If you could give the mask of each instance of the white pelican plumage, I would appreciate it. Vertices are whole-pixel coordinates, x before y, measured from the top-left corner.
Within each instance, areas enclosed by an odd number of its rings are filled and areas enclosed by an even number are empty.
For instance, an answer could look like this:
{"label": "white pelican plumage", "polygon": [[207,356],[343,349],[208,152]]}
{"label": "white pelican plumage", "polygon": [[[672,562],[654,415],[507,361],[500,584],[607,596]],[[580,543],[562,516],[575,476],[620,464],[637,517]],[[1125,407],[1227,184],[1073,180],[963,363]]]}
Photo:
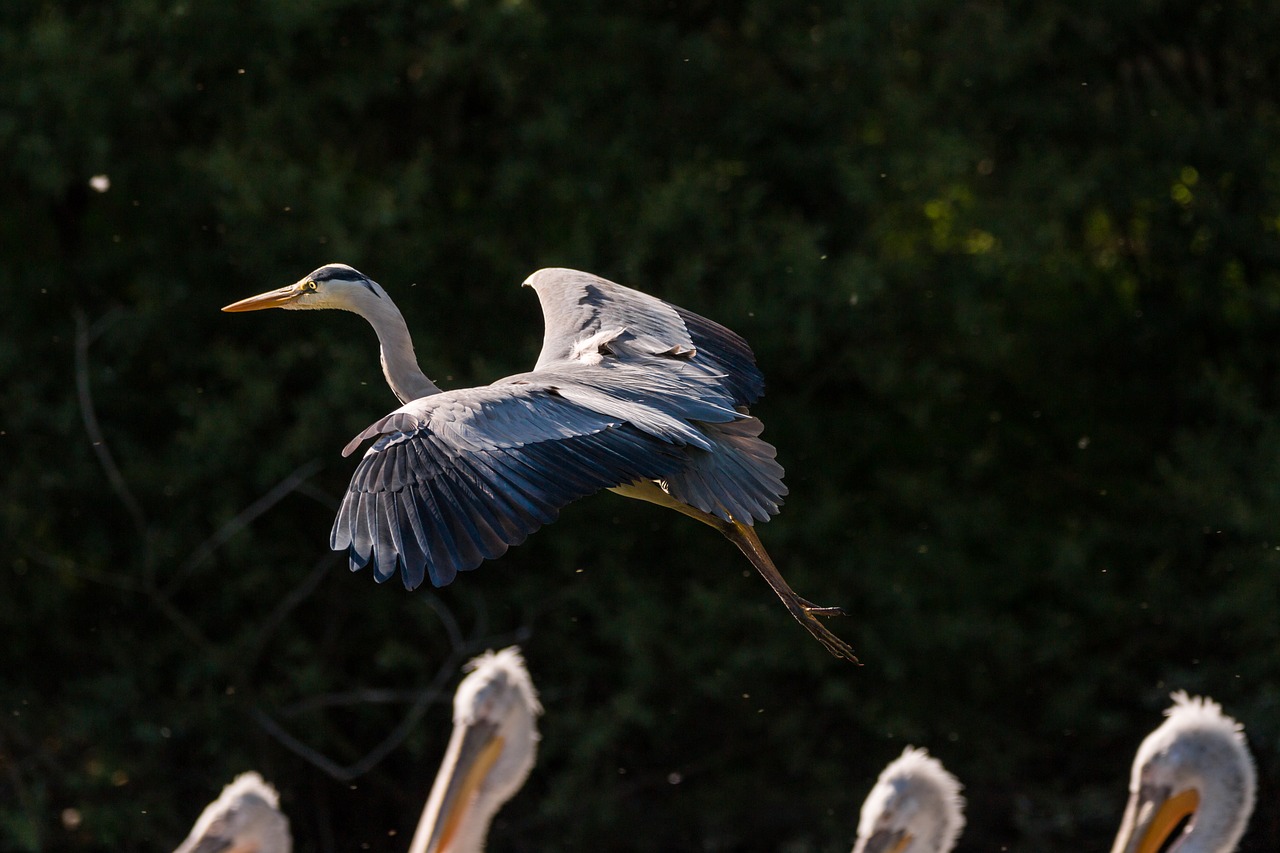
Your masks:
{"label": "white pelican plumage", "polygon": [[489,651],[467,664],[470,673],[461,683],[454,697],[454,730],[410,848],[410,853],[476,853],[483,849],[490,821],[499,808],[522,786],[534,763],[538,733],[535,720],[542,710],[531,679],[517,646],[495,652]]}
{"label": "white pelican plumage", "polygon": [[965,822],[963,814],[964,800],[958,780],[924,750],[908,746],[901,755],[884,769],[862,806],[854,853],[947,853],[953,848]]}
{"label": "white pelican plumage", "polygon": [[[1143,741],[1133,763],[1127,808],[1111,853],[1227,853],[1234,850],[1245,830],[1254,805],[1257,773],[1247,748],[1242,725],[1222,712],[1221,706],[1207,697],[1190,697],[1181,691],[1172,694],[1174,705],[1165,711],[1166,721]],[[1172,846],[1163,846],[1176,836]]]}
{"label": "white pelican plumage", "polygon": [[174,853],[292,853],[292,841],[288,820],[279,809],[278,793],[255,772],[248,772],[240,775],[224,788],[220,796],[206,807],[197,820],[185,841],[176,849]]}

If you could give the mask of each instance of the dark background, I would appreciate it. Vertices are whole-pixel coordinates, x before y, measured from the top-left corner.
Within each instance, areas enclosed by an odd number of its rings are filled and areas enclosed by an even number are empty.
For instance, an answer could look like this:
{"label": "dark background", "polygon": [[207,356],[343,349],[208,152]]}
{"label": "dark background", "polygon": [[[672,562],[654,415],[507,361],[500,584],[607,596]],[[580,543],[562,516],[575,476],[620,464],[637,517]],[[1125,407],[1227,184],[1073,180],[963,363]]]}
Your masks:
{"label": "dark background", "polygon": [[[492,827],[492,850],[846,851],[873,778],[907,743],[929,747],[966,785],[969,820],[961,851],[1106,849],[1121,818],[1131,756],[1177,688],[1213,696],[1245,725],[1260,772],[1260,802],[1242,851],[1280,848],[1280,182],[1280,5],[1248,2],[585,2],[581,0],[16,2],[0,9],[0,447],[4,552],[0,598],[0,848],[168,851],[233,774],[254,767],[279,786],[301,850],[405,850],[444,746],[460,663],[483,648],[521,642],[547,710],[537,769]],[[857,648],[865,667],[835,661],[797,626],[729,543],[679,515],[605,494],[577,504],[523,546],[438,592],[377,585],[327,553],[328,527],[354,465],[337,454],[348,438],[396,405],[379,372],[374,333],[348,313],[221,315],[219,307],[340,259],[385,284],[406,313],[425,372],[447,388],[485,383],[531,366],[542,337],[537,300],[518,284],[543,265],[584,268],[720,320],[751,340],[770,386],[757,408],[788,472],[788,505],[760,534],[799,593],[851,611],[831,625]]]}

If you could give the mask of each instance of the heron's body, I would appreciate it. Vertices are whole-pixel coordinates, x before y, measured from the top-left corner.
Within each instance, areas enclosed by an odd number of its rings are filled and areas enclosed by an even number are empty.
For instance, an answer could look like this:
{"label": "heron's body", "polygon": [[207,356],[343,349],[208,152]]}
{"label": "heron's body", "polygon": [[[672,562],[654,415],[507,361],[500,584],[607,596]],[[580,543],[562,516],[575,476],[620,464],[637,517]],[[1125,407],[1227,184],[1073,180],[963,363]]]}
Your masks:
{"label": "heron's body", "polygon": [[292,841],[288,820],[278,808],[278,793],[256,773],[248,772],[237,777],[226,787],[218,798],[207,806],[197,820],[186,840],[176,849],[174,853],[292,853]]}
{"label": "heron's body", "polygon": [[963,813],[964,800],[958,780],[924,750],[907,747],[900,757],[885,767],[863,804],[853,853],[950,853],[965,823]]}
{"label": "heron's body", "polygon": [[1129,802],[1111,853],[1231,853],[1244,833],[1255,802],[1256,773],[1240,724],[1222,712],[1221,706],[1207,698],[1189,698],[1184,691],[1173,694],[1174,705],[1165,711],[1167,720],[1141,743],[1132,767]]}
{"label": "heron's body", "polygon": [[358,466],[333,528],[331,546],[348,552],[353,570],[369,565],[380,582],[399,572],[410,590],[429,578],[436,587],[502,553],[557,517],[562,506],[603,489],[667,506],[717,528],[746,554],[799,621],[835,655],[854,660],[852,650],[817,621],[839,610],[815,606],[792,592],[757,539],[752,525],[776,514],[786,490],[774,448],[759,437],[763,426],[747,409],[763,392],[763,378],[745,341],[729,329],[658,299],[580,271],[544,269],[525,281],[538,293],[546,322],[543,346],[534,370],[479,387],[442,391],[419,369],[404,319],[382,287],[348,266],[331,263],[290,287],[237,302],[223,310],[339,308],[359,313],[377,330],[386,380],[403,405],[362,432],[343,452],[350,453],[365,439],[375,439]]}
{"label": "heron's body", "polygon": [[454,731],[410,847],[410,853],[479,853],[483,848],[489,825],[497,810],[520,789],[534,764],[538,734],[535,721],[542,709],[518,648],[512,647],[496,653],[490,651],[468,663],[471,673],[462,681],[454,697]]}

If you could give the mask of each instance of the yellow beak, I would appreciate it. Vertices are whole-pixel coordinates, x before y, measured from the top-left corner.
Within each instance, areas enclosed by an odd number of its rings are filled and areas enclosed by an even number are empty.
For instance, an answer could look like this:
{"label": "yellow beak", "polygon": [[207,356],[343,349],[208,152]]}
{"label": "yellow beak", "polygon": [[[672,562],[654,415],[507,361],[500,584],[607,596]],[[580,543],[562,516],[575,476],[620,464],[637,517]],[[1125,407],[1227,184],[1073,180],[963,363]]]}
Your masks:
{"label": "yellow beak", "polygon": [[233,303],[222,308],[223,312],[238,312],[251,311],[284,306],[300,296],[304,292],[304,288],[298,283],[250,297]]}
{"label": "yellow beak", "polygon": [[1195,789],[1189,789],[1171,797],[1165,792],[1153,793],[1149,791],[1140,792],[1130,804],[1119,834],[1112,848],[1112,853],[1158,853],[1184,819],[1196,811],[1199,804],[1199,792]]}
{"label": "yellow beak", "polygon": [[468,728],[463,735],[456,751],[451,749],[455,759],[443,783],[446,787],[438,813],[425,847],[411,849],[424,849],[430,853],[449,853],[476,802],[477,796],[487,777],[503,751],[504,738],[496,733],[496,725],[480,722]]}

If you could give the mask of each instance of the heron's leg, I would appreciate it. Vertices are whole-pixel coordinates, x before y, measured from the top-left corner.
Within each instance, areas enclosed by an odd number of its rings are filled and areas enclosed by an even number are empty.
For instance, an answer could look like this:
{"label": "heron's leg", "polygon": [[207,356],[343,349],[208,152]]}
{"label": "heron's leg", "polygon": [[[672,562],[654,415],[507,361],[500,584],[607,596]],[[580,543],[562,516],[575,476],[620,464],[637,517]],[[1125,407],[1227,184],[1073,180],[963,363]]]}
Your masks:
{"label": "heron's leg", "polygon": [[785,580],[763,547],[753,527],[736,521],[726,522],[714,516],[709,516],[719,523],[707,522],[716,528],[742,551],[757,569],[795,618],[834,656],[858,663],[852,648],[823,625],[817,617],[822,616],[845,615],[843,608],[817,606],[796,594]]}
{"label": "heron's leg", "polygon": [[793,602],[810,614],[824,617],[849,615],[842,607],[817,605],[800,596],[792,590],[765,550],[753,526],[743,524],[739,522],[726,522],[713,516],[718,523],[713,525],[727,538],[746,554],[778,595],[786,602]]}
{"label": "heron's leg", "polygon": [[645,480],[612,488],[616,493],[671,508],[714,528],[737,546],[763,577],[797,621],[803,626],[833,655],[857,663],[857,659],[851,647],[823,625],[817,618],[845,614],[843,608],[818,606],[799,596],[787,583],[765,550],[752,526],[736,521],[728,521],[674,499],[655,482]]}

